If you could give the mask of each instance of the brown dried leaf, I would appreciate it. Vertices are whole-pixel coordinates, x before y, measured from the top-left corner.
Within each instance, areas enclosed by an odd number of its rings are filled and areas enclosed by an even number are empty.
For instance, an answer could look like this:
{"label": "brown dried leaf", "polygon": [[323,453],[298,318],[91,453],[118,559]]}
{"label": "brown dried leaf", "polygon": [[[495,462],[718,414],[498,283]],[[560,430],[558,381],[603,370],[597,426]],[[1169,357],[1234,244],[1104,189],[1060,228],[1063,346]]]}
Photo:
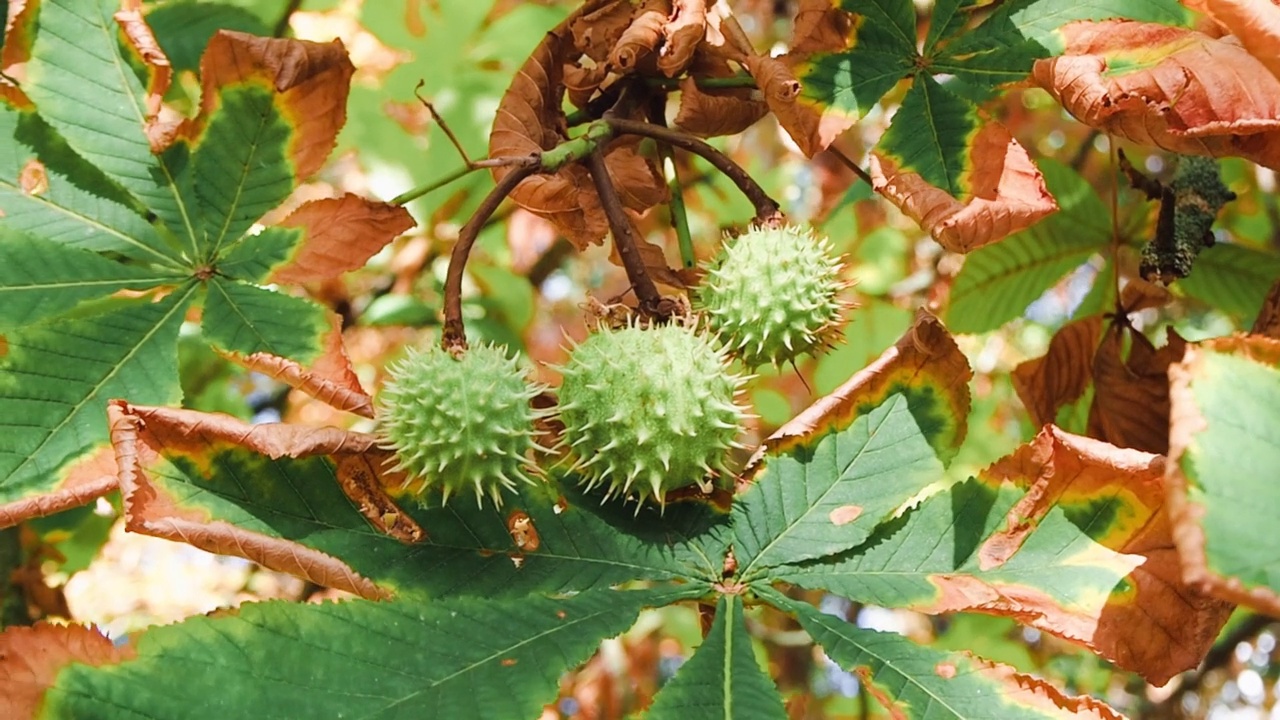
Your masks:
{"label": "brown dried leaf", "polygon": [[116,489],[117,485],[115,456],[110,447],[105,446],[81,460],[62,470],[63,478],[52,490],[5,504],[0,504],[0,528],[10,527],[28,519],[47,516],[72,508],[82,506]]}
{"label": "brown dried leaf", "polygon": [[681,92],[679,108],[673,124],[690,134],[706,137],[733,135],[741,132],[765,116],[769,110],[768,104],[754,96],[756,92],[749,88],[730,88],[700,89],[692,75],[683,79],[680,84]]}
{"label": "brown dried leaf", "polygon": [[671,12],[671,3],[666,0],[643,0],[634,12],[632,21],[620,38],[617,44],[610,53],[609,62],[614,69],[624,74],[635,72],[641,64],[655,54],[663,38],[663,32]]}
{"label": "brown dried leaf", "polygon": [[1066,325],[1054,335],[1044,356],[1018,364],[1012,374],[1012,382],[1019,397],[1030,413],[1035,424],[1042,425],[1053,423],[1060,408],[1080,398],[1092,380],[1093,360],[1102,331],[1102,316],[1092,316]]}
{"label": "brown dried leaf", "polygon": [[301,40],[266,38],[221,29],[210,41],[201,59],[202,99],[202,115],[208,117],[217,101],[216,88],[254,78],[266,79],[281,96],[278,103],[295,131],[289,150],[299,183],[319,170],[335,146],[338,132],[345,123],[347,99],[354,68],[341,41],[336,39],[329,44]]}
{"label": "brown dried leaf", "polygon": [[343,197],[314,200],[303,204],[279,224],[283,227],[298,228],[304,230],[304,237],[288,264],[274,270],[270,281],[277,283],[306,283],[334,278],[345,272],[360,268],[375,254],[398,236],[415,226],[412,216],[402,207],[346,193]]}
{"label": "brown dried leaf", "polygon": [[597,63],[603,63],[617,44],[632,21],[635,9],[629,0],[617,0],[603,4],[597,3],[593,9],[584,8],[575,13],[566,21],[567,27],[572,36],[574,45],[577,50]]}
{"label": "brown dried leaf", "polygon": [[1233,34],[1248,52],[1266,67],[1275,77],[1280,77],[1280,56],[1276,53],[1280,45],[1280,8],[1268,0],[1206,0],[1204,11]]}
{"label": "brown dried leaf", "polygon": [[938,407],[930,409],[931,417],[944,420],[928,439],[944,460],[949,459],[964,441],[971,402],[969,385],[974,373],[954,339],[939,320],[922,308],[917,313],[914,323],[897,343],[885,351],[876,361],[857,372],[831,393],[815,402],[776,431],[755,451],[739,479],[739,493],[750,482],[766,452],[780,452],[790,444],[803,441],[832,424],[841,423],[863,407],[877,405],[894,392],[925,392]]}
{"label": "brown dried leaf", "polygon": [[293,360],[266,353],[255,353],[248,356],[219,352],[229,360],[252,370],[260,372],[301,391],[335,408],[369,418],[373,418],[372,400],[362,387],[352,368],[343,343],[339,316],[330,314],[331,330],[325,338],[325,350],[308,368]]}
{"label": "brown dried leaf", "polygon": [[[1087,506],[1098,498],[1112,498],[1124,506],[1107,528],[1097,528],[1097,541],[1106,548],[1129,558],[1115,558],[1122,564],[1140,560],[1128,576],[1132,589],[1109,598],[1101,609],[1063,606],[1028,589],[1026,593],[1003,590],[982,607],[1029,619],[1032,626],[1084,644],[1121,667],[1139,672],[1153,684],[1162,684],[1175,674],[1198,664],[1211,646],[1233,606],[1200,593],[1182,583],[1180,558],[1173,542],[1171,522],[1165,507],[1164,457],[1133,450],[1123,449],[1047,426],[1030,442],[982,473],[983,480],[1010,481],[1027,489],[1027,494],[1009,511],[1007,528],[991,536],[978,550],[982,569],[998,567],[1010,558],[1035,529],[1042,518],[1054,507]],[[970,599],[981,598],[984,591],[974,587]]]}
{"label": "brown dried leaf", "polygon": [[131,645],[116,647],[112,641],[94,628],[78,625],[58,625],[42,622],[30,627],[12,626],[0,633],[0,718],[33,718],[39,716],[44,694],[54,685],[59,672],[72,663],[97,667],[119,663],[136,657]]}
{"label": "brown dried leaf", "polygon": [[172,77],[172,66],[151,29],[146,23],[143,16],[141,0],[122,0],[122,9],[113,16],[123,31],[130,47],[137,53],[142,63],[148,70],[149,78],[146,99],[145,132],[153,153],[160,153],[172,142],[177,125],[161,120],[163,98],[169,87]]}
{"label": "brown dried leaf", "polygon": [[[1169,365],[1181,359],[1187,343],[1170,327],[1166,345],[1158,349],[1142,334],[1133,330],[1125,323],[1113,323],[1104,336],[1093,361],[1095,392],[1088,423],[1090,435],[1120,447],[1131,448],[1159,454],[1167,454],[1169,435]],[[1130,347],[1127,358],[1122,354],[1126,342]]]}
{"label": "brown dried leaf", "polygon": [[877,152],[871,154],[870,172],[875,190],[892,202],[929,232],[947,251],[968,253],[1028,227],[1059,208],[1045,185],[1043,177],[1022,145],[1017,142],[1003,125],[989,121],[971,141],[970,160],[972,167],[969,182],[973,196],[962,201],[913,172],[901,172],[892,158]]}
{"label": "brown dried leaf", "polygon": [[[231,417],[175,408],[132,406],[118,399],[108,405],[109,425],[119,467],[119,481],[124,501],[127,530],[181,542],[215,553],[243,557],[278,571],[289,573],[327,587],[349,591],[370,599],[388,598],[387,593],[333,556],[284,539],[265,536],[210,517],[205,512],[181,506],[179,500],[165,494],[149,480],[148,469],[162,463],[165,455],[186,455],[199,460],[215,447],[228,445],[247,449],[272,458],[329,455],[338,463],[343,456],[359,455],[376,448],[377,438],[331,428],[315,428],[277,423],[249,425]],[[369,518],[375,528],[386,528],[385,515],[380,512],[377,518]],[[413,523],[405,513],[397,513],[397,523]],[[351,498],[364,510],[362,498]]]}
{"label": "brown dried leaf", "polygon": [[659,70],[669,77],[674,77],[685,71],[689,65],[695,52],[706,36],[707,16],[706,0],[673,0],[671,17],[663,28],[663,44],[657,64]]}
{"label": "brown dried leaf", "polygon": [[1125,21],[1075,22],[1060,29],[1067,42],[1064,55],[1035,62],[1033,79],[1052,94],[1073,115],[1088,126],[1137,142],[1184,154],[1214,156],[1241,156],[1273,169],[1280,168],[1280,81],[1258,59],[1233,42],[1215,39],[1198,32],[1168,26]]}
{"label": "brown dried leaf", "polygon": [[1260,335],[1280,340],[1280,281],[1277,281],[1268,292],[1258,316],[1251,330],[1251,334]]}
{"label": "brown dried leaf", "polygon": [[790,52],[796,54],[810,54],[820,52],[840,52],[849,48],[849,39],[853,37],[854,17],[851,13],[839,8],[830,0],[800,0],[794,20]]}
{"label": "brown dried leaf", "polygon": [[791,70],[791,65],[802,60],[801,56],[784,56],[780,58],[752,55],[745,59],[745,66],[763,93],[765,101],[780,123],[806,156],[811,157],[824,150],[841,134],[856,123],[857,118],[836,112],[826,112],[817,104],[801,96],[802,86]]}

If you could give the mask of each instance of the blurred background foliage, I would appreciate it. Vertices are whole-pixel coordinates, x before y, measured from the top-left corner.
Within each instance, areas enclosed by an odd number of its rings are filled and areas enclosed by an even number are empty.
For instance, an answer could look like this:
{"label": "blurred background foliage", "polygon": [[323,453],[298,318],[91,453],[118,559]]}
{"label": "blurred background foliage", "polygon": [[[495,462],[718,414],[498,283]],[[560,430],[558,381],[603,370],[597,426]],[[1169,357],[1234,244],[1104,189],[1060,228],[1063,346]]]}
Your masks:
{"label": "blurred background foliage", "polygon": [[[1155,206],[1129,187],[1117,171],[1107,138],[1075,122],[1042,90],[1015,87],[984,104],[1032,152],[1064,210],[1061,214],[966,258],[946,253],[913,223],[877,197],[829,152],[807,161],[769,116],[739,136],[712,141],[751,172],[792,218],[819,227],[849,260],[858,302],[844,343],[827,355],[778,370],[763,368],[748,390],[758,413],[750,445],[874,359],[902,335],[918,306],[935,308],[954,331],[976,372],[968,439],[949,472],[965,478],[1032,437],[1036,429],[1011,386],[1010,371],[1020,362],[1043,355],[1054,332],[1068,321],[1115,307],[1115,262],[1132,275],[1140,245],[1153,229]],[[489,126],[507,84],[546,31],[569,13],[573,2],[496,0],[191,0],[148,4],[148,18],[179,75],[167,100],[181,105],[198,101],[198,56],[217,28],[318,40],[343,39],[357,68],[340,145],[323,173],[272,215],[279,217],[307,199],[349,190],[387,200],[461,170],[464,162],[419,98],[430,99],[472,159],[485,156]],[[0,532],[0,567],[13,569],[4,607],[6,625],[46,616],[98,622],[113,635],[254,598],[331,596],[332,592],[186,547],[121,532],[117,503],[105,501]],[[1072,693],[1091,693],[1136,718],[1280,718],[1276,697],[1279,623],[1238,612],[1201,668],[1158,689],[1078,648],[1001,618],[965,614],[939,618],[858,605],[830,596],[813,598],[825,611],[948,649],[967,649],[1047,679]],[[564,359],[565,337],[579,339],[588,331],[588,299],[608,303],[627,289],[625,276],[601,246],[579,254],[544,221],[506,203],[484,230],[468,271],[465,311],[472,338],[500,342],[538,360],[543,371]],[[474,172],[422,196],[408,206],[420,225],[343,280],[306,289],[342,315],[353,362],[366,388],[377,388],[383,368],[406,344],[431,341],[437,328],[447,251],[471,211],[493,184],[487,172]],[[1205,253],[1192,277],[1173,287],[1177,302],[1140,313],[1137,325],[1159,344],[1170,325],[1190,341],[1248,328],[1269,286],[1280,273],[1280,216],[1273,173],[1233,158],[1221,162],[1225,181],[1238,196],[1216,225],[1219,245]],[[543,717],[621,718],[642,709],[701,639],[694,609],[673,606],[652,612],[563,683],[562,697]],[[263,422],[282,420],[368,429],[364,422],[218,358],[189,323],[180,347],[185,406]],[[854,678],[826,659],[790,619],[759,607],[749,616],[760,662],[778,682],[793,718],[877,717]],[[753,211],[731,183],[701,161],[682,155],[678,159],[698,257],[709,258],[726,230],[746,223]],[[737,0],[734,11],[758,48],[779,47],[789,36],[793,2]],[[902,86],[835,144],[847,157],[861,158],[881,134],[904,90]],[[679,264],[669,218],[661,207],[644,218],[641,230]],[[1135,164],[1154,174],[1167,173],[1168,157],[1126,147]],[[1059,420],[1083,426],[1083,412]]]}

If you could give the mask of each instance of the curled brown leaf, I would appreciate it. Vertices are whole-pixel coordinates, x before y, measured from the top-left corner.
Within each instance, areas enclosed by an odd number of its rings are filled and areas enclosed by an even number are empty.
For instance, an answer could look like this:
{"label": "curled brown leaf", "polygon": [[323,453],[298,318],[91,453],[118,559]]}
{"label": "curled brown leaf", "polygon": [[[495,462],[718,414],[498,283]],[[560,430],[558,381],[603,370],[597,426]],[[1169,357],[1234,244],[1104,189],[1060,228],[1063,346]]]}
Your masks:
{"label": "curled brown leaf", "polygon": [[1280,77],[1280,57],[1276,52],[1280,45],[1280,8],[1268,0],[1206,0],[1204,11],[1233,34],[1248,52],[1256,58],[1276,77]]}
{"label": "curled brown leaf", "polygon": [[[1233,42],[1176,27],[1127,21],[1075,22],[1060,29],[1067,42],[1062,56],[1036,61],[1032,78],[1050,93],[1077,119],[1089,126],[1146,145],[1152,145],[1181,154],[1243,157],[1273,169],[1280,168],[1280,80],[1249,52]],[[1129,60],[1135,53],[1144,58],[1140,64]]]}
{"label": "curled brown leaf", "polygon": [[145,132],[153,153],[160,153],[172,142],[176,134],[179,123],[165,121],[161,115],[164,97],[172,80],[172,66],[151,29],[143,17],[141,0],[123,0],[120,11],[114,14],[114,18],[123,31],[129,45],[136,53],[149,74],[146,99]]}
{"label": "curled brown leaf", "polygon": [[[1167,343],[1158,350],[1145,336],[1129,327],[1127,323],[1113,323],[1102,339],[1093,361],[1094,398],[1089,417],[1089,434],[1118,446],[1162,454],[1168,452],[1169,430],[1169,390],[1168,367],[1182,358],[1187,343],[1170,327]],[[1123,351],[1127,344],[1130,348],[1126,356]]]}
{"label": "curled brown leaf", "polygon": [[1067,324],[1055,334],[1045,355],[1019,364],[1012,373],[1012,381],[1016,391],[1037,426],[1053,423],[1059,409],[1083,396],[1092,380],[1093,359],[1102,331],[1102,317],[1094,316]]}
{"label": "curled brown leaf", "polygon": [[632,20],[609,55],[609,63],[622,74],[636,71],[642,63],[655,54],[663,38],[663,32],[671,12],[671,3],[666,0],[643,0],[633,14]]}
{"label": "curled brown leaf", "polygon": [[663,43],[657,65],[659,70],[669,77],[674,77],[685,71],[689,65],[695,52],[706,36],[707,14],[706,0],[672,0],[672,15],[663,28]]}
{"label": "curled brown leaf", "polygon": [[744,130],[765,116],[769,110],[768,104],[756,97],[756,91],[749,88],[728,88],[700,89],[693,75],[683,79],[680,84],[681,94],[678,112],[674,121],[675,125],[688,133],[703,137],[734,135]]}
{"label": "curled brown leaf", "polygon": [[403,207],[369,199],[348,193],[340,197],[308,201],[281,222],[279,226],[300,229],[305,233],[301,243],[287,264],[274,270],[270,281],[278,283],[301,283],[325,280],[364,266],[368,259],[397,237],[415,225],[413,218]]}

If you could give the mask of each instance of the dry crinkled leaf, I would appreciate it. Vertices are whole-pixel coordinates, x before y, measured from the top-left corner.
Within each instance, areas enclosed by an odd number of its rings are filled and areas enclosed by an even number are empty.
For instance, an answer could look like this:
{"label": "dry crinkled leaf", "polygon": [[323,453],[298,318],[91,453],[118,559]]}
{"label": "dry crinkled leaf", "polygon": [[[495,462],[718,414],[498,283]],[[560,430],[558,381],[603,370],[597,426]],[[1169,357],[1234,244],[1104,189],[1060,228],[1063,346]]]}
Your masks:
{"label": "dry crinkled leaf", "polygon": [[580,52],[597,63],[605,61],[631,23],[634,12],[632,4],[627,0],[618,0],[601,4],[597,1],[592,9],[584,8],[576,12],[566,21],[567,27],[572,36],[574,45]]}
{"label": "dry crinkled leaf", "polygon": [[153,153],[162,152],[174,139],[178,124],[161,118],[163,98],[169,87],[172,77],[172,66],[151,29],[144,19],[140,0],[123,0],[121,10],[115,13],[114,18],[123,31],[129,46],[135,50],[149,74],[146,102],[145,132]]}
{"label": "dry crinkled leaf", "polygon": [[220,353],[229,360],[300,390],[335,408],[369,418],[373,418],[372,400],[362,387],[352,368],[342,340],[341,321],[336,314],[330,314],[331,331],[324,337],[324,352],[307,368],[296,361],[267,353],[256,353],[246,356],[230,353]]}
{"label": "dry crinkled leaf", "polygon": [[42,622],[30,627],[10,626],[0,633],[0,718],[32,718],[38,716],[44,693],[52,686],[61,670],[71,663],[99,666],[117,663],[134,658],[135,652],[130,645],[118,647],[108,638],[94,628],[78,625],[58,625]]}
{"label": "dry crinkled leaf", "polygon": [[799,56],[784,56],[780,58],[754,55],[745,58],[745,67],[754,78],[762,91],[766,102],[780,123],[806,156],[811,157],[824,150],[840,135],[856,123],[858,118],[831,110],[826,110],[801,95],[801,84],[792,71],[791,65],[803,59]]}
{"label": "dry crinkled leaf", "polygon": [[1015,140],[1004,126],[994,122],[987,122],[973,140],[969,151],[972,170],[968,180],[972,197],[962,200],[931,184],[916,172],[901,172],[893,159],[878,152],[871,153],[870,171],[874,189],[915,220],[947,250],[959,253],[968,253],[1028,227],[1057,210],[1057,204],[1045,185],[1044,178],[1022,145]]}
{"label": "dry crinkled leaf", "polygon": [[742,473],[739,485],[749,484],[767,451],[776,455],[792,443],[807,440],[812,433],[831,423],[880,405],[892,393],[918,394],[918,404],[911,411],[927,413],[932,421],[926,437],[944,461],[950,458],[964,440],[971,401],[968,384],[974,375],[966,358],[939,319],[921,308],[917,313],[914,323],[897,343],[884,352],[876,361],[856,373],[831,393],[815,402],[776,431],[757,449]]}
{"label": "dry crinkled leaf", "polygon": [[[388,594],[335,557],[284,539],[270,537],[211,518],[199,510],[183,507],[177,499],[166,495],[149,479],[149,470],[164,463],[164,457],[186,455],[198,463],[214,448],[229,446],[244,448],[272,458],[328,455],[337,462],[344,456],[359,455],[376,448],[377,438],[331,428],[315,428],[277,423],[248,425],[232,417],[174,408],[132,406],[117,399],[108,405],[110,433],[119,466],[119,481],[124,503],[127,530],[181,542],[215,553],[243,557],[277,571],[289,573],[327,587],[349,591],[370,599],[386,598]],[[380,512],[377,518],[369,518],[374,527],[386,531],[386,516]],[[396,526],[414,522],[405,513],[395,516]],[[363,498],[352,498],[362,510],[370,510]]]}
{"label": "dry crinkled leaf", "polygon": [[[1125,720],[1124,716],[1117,713],[1108,705],[1088,695],[1068,696],[1051,683],[1034,676],[1018,672],[1015,668],[979,657],[967,651],[960,653],[985,676],[996,680],[1006,687],[1009,694],[1020,705],[1043,710],[1047,716],[1055,716],[1064,711],[1077,720]],[[938,667],[934,670],[943,676],[947,671],[945,667]]]}
{"label": "dry crinkled leaf", "polygon": [[657,64],[659,70],[669,77],[676,77],[688,67],[695,52],[706,35],[707,9],[705,0],[673,0],[671,17],[663,28],[663,44]]}
{"label": "dry crinkled leaf", "polygon": [[1093,359],[1102,331],[1102,316],[1092,316],[1066,325],[1055,334],[1045,355],[1019,364],[1012,373],[1012,381],[1016,391],[1037,426],[1053,423],[1059,409],[1081,397],[1092,380]]}
{"label": "dry crinkled leaf", "polygon": [[1268,0],[1205,0],[1205,12],[1231,32],[1247,50],[1275,76],[1280,78],[1280,56],[1276,51],[1280,46],[1280,8]]}
{"label": "dry crinkled leaf", "polygon": [[280,283],[300,283],[324,280],[361,267],[384,246],[416,224],[405,208],[347,193],[341,197],[316,200],[305,203],[281,222],[279,226],[303,229],[304,237],[287,264],[275,270],[270,281]]}
{"label": "dry crinkled leaf", "polygon": [[28,519],[47,516],[72,508],[82,506],[114,490],[117,486],[115,457],[110,448],[104,447],[63,471],[64,478],[53,490],[5,504],[0,504],[0,528],[10,527]]}
{"label": "dry crinkled leaf", "polygon": [[[1093,361],[1095,392],[1088,423],[1090,435],[1118,446],[1162,454],[1168,451],[1169,429],[1169,365],[1181,359],[1187,343],[1170,327],[1167,344],[1158,349],[1143,335],[1122,322],[1111,324],[1098,348]],[[1127,358],[1122,355],[1126,343],[1130,346]]]}
{"label": "dry crinkled leaf", "polygon": [[1277,281],[1271,288],[1267,295],[1257,318],[1251,330],[1251,334],[1260,335],[1280,340],[1280,281]]}
{"label": "dry crinkled leaf", "polygon": [[756,91],[750,88],[727,88],[699,89],[693,76],[688,76],[680,82],[681,95],[678,112],[673,123],[690,134],[706,137],[733,135],[741,132],[765,116],[769,110],[768,105],[756,96]]}
{"label": "dry crinkled leaf", "polygon": [[621,36],[617,44],[610,53],[609,62],[615,69],[624,73],[634,72],[641,64],[656,52],[663,37],[663,32],[671,12],[671,3],[664,0],[643,0],[634,12],[631,23]]}
{"label": "dry crinkled leaf", "polygon": [[1054,604],[1041,602],[1034,591],[1018,592],[981,586],[955,588],[967,605],[1019,616],[1037,628],[1080,642],[1121,666],[1139,672],[1154,684],[1162,684],[1176,673],[1195,666],[1208,651],[1233,608],[1230,604],[1202,594],[1183,584],[1179,557],[1173,541],[1170,519],[1165,509],[1164,457],[1121,448],[1046,426],[1035,439],[983,472],[983,480],[1010,481],[1028,490],[1026,496],[1009,511],[1006,529],[989,537],[978,551],[983,570],[1002,566],[1032,533],[1040,521],[1052,508],[1094,507],[1094,503],[1108,498],[1123,505],[1124,511],[1116,515],[1106,532],[1095,538],[1103,550],[1122,555],[1115,560],[1132,564],[1129,589],[1111,594],[1102,608],[1059,608],[1047,615],[1043,609]]}
{"label": "dry crinkled leaf", "polygon": [[[490,137],[490,157],[526,156],[551,149],[569,138],[561,103],[565,62],[577,52],[570,29],[585,10],[595,10],[589,4],[549,32],[525,63],[506,91],[499,106]],[[509,196],[516,204],[551,221],[579,249],[601,242],[608,230],[608,224],[589,174],[581,165],[570,164],[553,175],[540,174],[525,178]],[[605,147],[605,160],[625,206],[641,212],[666,199],[667,191],[662,176],[650,161],[636,153],[634,140],[620,139]],[[493,168],[494,180],[499,180],[512,170],[506,167]]]}
{"label": "dry crinkled leaf", "polygon": [[337,134],[345,123],[347,98],[354,68],[341,41],[325,43],[288,39],[265,38],[221,29],[210,41],[201,59],[202,99],[202,116],[209,116],[218,97],[217,88],[257,78],[269,82],[281,96],[280,106],[287,120],[296,129],[289,148],[298,181],[305,180],[318,171],[336,145]]}
{"label": "dry crinkled leaf", "polygon": [[1071,23],[1060,30],[1067,42],[1063,56],[1036,61],[1033,79],[1052,94],[1069,112],[1086,125],[1140,143],[1188,155],[1241,156],[1273,169],[1280,168],[1280,81],[1256,58],[1234,42],[1214,39],[1198,32],[1162,25],[1123,21]]}

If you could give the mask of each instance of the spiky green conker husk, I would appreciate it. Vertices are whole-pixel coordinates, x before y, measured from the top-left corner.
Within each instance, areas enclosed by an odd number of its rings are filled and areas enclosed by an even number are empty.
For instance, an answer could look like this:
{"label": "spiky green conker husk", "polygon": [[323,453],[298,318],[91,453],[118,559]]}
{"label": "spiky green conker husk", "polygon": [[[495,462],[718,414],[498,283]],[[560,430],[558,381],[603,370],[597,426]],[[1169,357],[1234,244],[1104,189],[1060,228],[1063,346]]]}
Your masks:
{"label": "spiky green conker husk", "polygon": [[833,257],[828,239],[819,239],[810,231],[787,225],[777,229],[757,227],[726,243],[710,267],[696,298],[711,330],[748,367],[787,362],[802,354],[820,352],[839,336],[845,305],[838,296],[849,285],[841,278],[842,263]]}
{"label": "spiky green conker husk", "polygon": [[743,380],[729,371],[727,356],[707,336],[677,324],[644,328],[632,326],[614,330],[600,329],[575,348],[562,371],[564,379],[559,393],[559,416],[564,425],[564,438],[589,489],[607,484],[606,496],[636,497],[641,503],[650,498],[664,504],[668,491],[697,483],[705,492],[710,490],[709,472],[724,468],[724,461],[741,428],[744,410],[733,402]]}
{"label": "spiky green conker husk", "polygon": [[410,349],[404,359],[389,367],[389,378],[379,395],[378,430],[386,445],[397,453],[398,469],[410,475],[406,485],[426,504],[429,493],[438,488],[445,504],[452,495],[472,489],[480,506],[486,495],[498,506],[502,505],[501,491],[514,491],[516,481],[531,482],[535,468],[529,456],[536,449],[534,421],[540,414],[531,407],[529,400],[545,388],[529,382],[518,361],[492,345],[473,347],[458,359],[435,345],[423,350]]}

